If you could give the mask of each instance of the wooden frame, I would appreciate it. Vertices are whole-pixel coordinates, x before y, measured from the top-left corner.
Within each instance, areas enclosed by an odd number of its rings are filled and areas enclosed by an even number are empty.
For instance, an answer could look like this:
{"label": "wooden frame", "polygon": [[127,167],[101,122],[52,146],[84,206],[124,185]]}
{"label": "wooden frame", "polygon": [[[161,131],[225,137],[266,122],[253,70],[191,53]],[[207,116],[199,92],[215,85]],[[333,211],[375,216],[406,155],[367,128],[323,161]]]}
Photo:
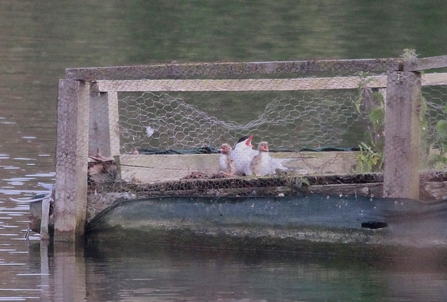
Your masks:
{"label": "wooden frame", "polygon": [[[283,90],[336,89],[356,89],[362,82],[373,88],[387,88],[386,105],[387,136],[394,137],[393,132],[400,131],[407,143],[398,145],[393,139],[387,139],[388,146],[394,143],[393,148],[386,147],[385,152],[384,195],[391,197],[418,198],[418,193],[412,188],[417,187],[416,181],[417,169],[411,169],[401,173],[395,173],[405,163],[397,160],[407,149],[418,145],[417,128],[419,122],[417,112],[421,85],[445,85],[447,81],[446,74],[426,74],[420,79],[418,71],[431,68],[447,68],[447,56],[409,60],[395,59],[338,60],[323,60],[276,62],[248,62],[172,64],[93,68],[71,68],[66,70],[66,79],[59,82],[58,129],[56,160],[56,188],[54,208],[55,222],[55,241],[73,241],[83,236],[85,220],[85,205],[87,198],[87,162],[88,152],[94,152],[99,148],[106,157],[120,155],[117,96],[118,91],[185,91],[188,87],[194,91],[246,91]],[[387,73],[387,77],[383,76],[371,76],[372,81],[359,77],[314,77],[320,75],[351,75],[358,72]],[[399,116],[402,110],[394,110],[393,106],[397,103],[405,107],[406,116]],[[411,154],[409,161],[412,165],[416,165],[416,154]],[[410,173],[403,181],[395,182],[404,173]],[[395,128],[396,121],[406,122],[405,126]],[[284,79],[278,80],[279,75]]]}

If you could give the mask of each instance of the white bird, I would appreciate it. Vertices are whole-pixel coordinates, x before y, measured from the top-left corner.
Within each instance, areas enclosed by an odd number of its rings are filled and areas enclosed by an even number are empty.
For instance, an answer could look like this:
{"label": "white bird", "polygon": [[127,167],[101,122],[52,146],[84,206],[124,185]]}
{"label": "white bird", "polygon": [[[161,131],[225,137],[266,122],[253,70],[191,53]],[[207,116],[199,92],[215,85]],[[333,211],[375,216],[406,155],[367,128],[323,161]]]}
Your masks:
{"label": "white bird", "polygon": [[245,136],[239,139],[234,148],[231,152],[230,157],[233,161],[235,166],[235,170],[234,175],[251,175],[252,173],[250,168],[250,164],[253,158],[257,153],[257,151],[253,150],[251,142],[253,138],[253,135],[249,136]]}
{"label": "white bird", "polygon": [[221,145],[220,153],[221,152],[219,159],[219,163],[220,171],[227,175],[233,175],[235,172],[235,166],[234,162],[230,157],[230,153],[231,155],[232,147],[227,143],[225,143]]}
{"label": "white bird", "polygon": [[253,159],[250,164],[250,168],[253,173],[257,176],[263,176],[271,174],[275,174],[277,169],[284,171],[288,169],[283,166],[279,160],[270,156],[269,153],[268,143],[265,141],[261,141],[258,146],[258,153]]}

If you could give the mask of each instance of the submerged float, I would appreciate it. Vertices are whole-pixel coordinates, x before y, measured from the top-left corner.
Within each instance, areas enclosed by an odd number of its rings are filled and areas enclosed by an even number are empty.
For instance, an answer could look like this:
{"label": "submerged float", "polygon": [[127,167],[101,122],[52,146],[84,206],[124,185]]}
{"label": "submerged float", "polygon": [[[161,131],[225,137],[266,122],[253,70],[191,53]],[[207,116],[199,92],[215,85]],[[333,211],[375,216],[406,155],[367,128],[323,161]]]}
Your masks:
{"label": "submerged float", "polygon": [[[370,255],[389,256],[400,256],[415,252],[422,255],[447,255],[447,200],[425,203],[411,199],[356,196],[310,194],[297,196],[187,197],[159,197],[129,200],[119,199],[99,213],[88,222],[85,229],[85,240],[90,244],[127,244],[162,245],[201,248],[248,250],[268,252],[343,254],[361,256]],[[38,232],[39,222],[37,217],[41,207],[41,201],[36,201],[30,205],[34,215],[34,230]]]}
{"label": "submerged float", "polygon": [[369,253],[374,251],[391,255],[404,251],[433,249],[447,251],[447,200],[426,204],[410,199],[398,199],[317,195],[298,197],[189,197],[152,198],[141,200],[121,201],[106,209],[89,222],[86,227],[86,239],[91,242],[120,242],[145,244],[262,251],[273,252],[301,252],[316,251],[337,253],[347,249],[358,254]]}

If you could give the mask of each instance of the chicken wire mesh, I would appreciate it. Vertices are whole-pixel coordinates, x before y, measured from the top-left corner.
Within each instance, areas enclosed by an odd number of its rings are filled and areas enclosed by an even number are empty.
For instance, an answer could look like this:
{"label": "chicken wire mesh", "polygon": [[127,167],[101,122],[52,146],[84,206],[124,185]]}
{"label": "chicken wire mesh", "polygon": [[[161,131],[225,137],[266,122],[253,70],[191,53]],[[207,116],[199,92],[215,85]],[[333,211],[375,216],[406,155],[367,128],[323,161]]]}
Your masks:
{"label": "chicken wire mesh", "polygon": [[148,92],[135,95],[127,95],[119,100],[121,144],[121,153],[130,153],[136,149],[142,152],[159,149],[166,150],[181,150],[207,147],[218,149],[222,143],[234,144],[242,135],[255,134],[255,141],[267,140],[272,150],[286,150],[315,149],[325,146],[343,148],[357,147],[363,139],[367,117],[366,113],[357,111],[355,107],[359,97],[357,90],[344,90],[335,92],[308,92],[296,91],[284,93],[254,92],[220,92],[202,93],[198,92],[157,94]]}
{"label": "chicken wire mesh", "polygon": [[437,85],[435,86],[430,86],[422,87],[422,108],[421,131],[421,138],[423,145],[423,147],[426,151],[422,158],[424,169],[445,170],[447,166],[447,161],[446,157],[447,149],[447,86],[443,85]]}

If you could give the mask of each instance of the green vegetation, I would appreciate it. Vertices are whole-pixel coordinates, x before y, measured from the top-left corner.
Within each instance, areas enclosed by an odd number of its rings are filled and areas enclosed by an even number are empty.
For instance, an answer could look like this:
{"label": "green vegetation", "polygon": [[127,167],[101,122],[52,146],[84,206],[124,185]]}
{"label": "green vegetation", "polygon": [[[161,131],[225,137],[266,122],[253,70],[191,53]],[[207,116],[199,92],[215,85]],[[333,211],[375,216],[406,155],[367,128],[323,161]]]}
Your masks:
{"label": "green vegetation", "polygon": [[[384,149],[385,109],[385,102],[381,93],[377,92],[365,87],[367,80],[360,83],[359,87],[360,95],[355,107],[359,113],[362,110],[369,112],[368,117],[368,127],[364,136],[366,140],[359,145],[360,151],[359,158],[359,171],[363,173],[366,172],[375,172],[382,171],[384,162]],[[440,149],[440,154],[431,155],[428,160],[429,167],[439,167],[447,164],[447,160],[445,156],[447,152],[447,121],[443,120],[438,121],[436,129],[437,135],[437,139],[435,143],[431,145],[428,144],[427,136],[428,136],[427,106],[427,102],[425,98],[421,96],[420,117],[420,136],[421,156],[426,163],[429,152],[434,146]],[[445,109],[447,113],[447,105]]]}
{"label": "green vegetation", "polygon": [[[435,148],[439,150],[439,154],[431,154],[429,158],[428,165],[430,168],[439,169],[444,169],[447,165],[447,156],[446,158],[447,152],[447,120],[439,120],[436,125],[436,140],[432,145],[430,149]],[[444,111],[447,112],[447,104],[444,108]]]}
{"label": "green vegetation", "polygon": [[381,171],[383,167],[384,159],[384,155],[383,151],[377,152],[379,151],[375,151],[369,146],[363,142],[359,145],[360,149],[360,153],[358,157],[359,161],[359,171],[363,173],[368,172]]}
{"label": "green vegetation", "polygon": [[419,56],[417,55],[415,49],[405,48],[400,56],[402,58],[406,60],[413,60],[417,58]]}
{"label": "green vegetation", "polygon": [[358,172],[375,172],[383,170],[384,156],[384,138],[385,116],[385,102],[382,94],[378,91],[374,91],[366,86],[371,80],[368,76],[368,74],[362,73],[359,75],[362,80],[360,82],[358,87],[359,91],[359,97],[355,105],[357,110],[359,113],[363,111],[368,112],[368,126],[364,136],[364,138],[367,143],[363,142],[359,145],[360,153],[358,157],[359,161]]}
{"label": "green vegetation", "polygon": [[[359,75],[361,79],[359,86],[359,97],[355,105],[358,112],[368,112],[368,124],[367,129],[364,135],[364,141],[359,145],[360,151],[358,158],[359,162],[358,171],[363,173],[366,172],[373,172],[382,171],[384,163],[384,138],[385,116],[385,102],[381,93],[368,88],[367,84],[372,80],[368,78],[368,74],[361,73]],[[427,102],[425,98],[421,96],[420,113],[420,141],[422,162],[430,168],[435,169],[444,169],[447,165],[447,120],[438,120],[435,129],[436,133],[434,142],[429,145],[428,138],[429,127],[427,117]],[[414,49],[404,49],[403,53],[400,57],[407,60],[415,59],[418,55]],[[430,150],[440,150],[434,154],[430,154]],[[444,113],[447,113],[447,104],[444,108]]]}

